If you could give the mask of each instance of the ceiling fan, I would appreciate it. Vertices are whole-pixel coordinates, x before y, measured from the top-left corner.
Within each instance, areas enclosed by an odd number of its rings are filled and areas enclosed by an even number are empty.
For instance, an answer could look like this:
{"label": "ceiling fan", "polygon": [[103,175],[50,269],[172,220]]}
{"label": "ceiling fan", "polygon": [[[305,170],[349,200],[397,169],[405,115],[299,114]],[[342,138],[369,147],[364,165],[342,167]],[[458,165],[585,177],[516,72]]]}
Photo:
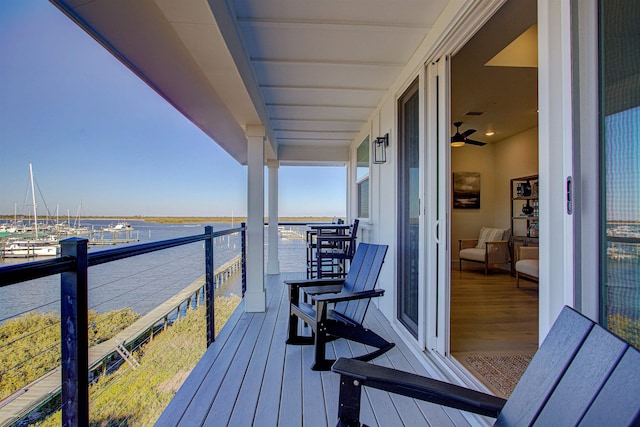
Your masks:
{"label": "ceiling fan", "polygon": [[483,146],[487,143],[468,139],[468,136],[472,134],[477,131],[474,129],[468,129],[461,134],[459,128],[464,122],[455,122],[453,123],[456,128],[456,132],[451,138],[451,147],[461,147],[467,144]]}

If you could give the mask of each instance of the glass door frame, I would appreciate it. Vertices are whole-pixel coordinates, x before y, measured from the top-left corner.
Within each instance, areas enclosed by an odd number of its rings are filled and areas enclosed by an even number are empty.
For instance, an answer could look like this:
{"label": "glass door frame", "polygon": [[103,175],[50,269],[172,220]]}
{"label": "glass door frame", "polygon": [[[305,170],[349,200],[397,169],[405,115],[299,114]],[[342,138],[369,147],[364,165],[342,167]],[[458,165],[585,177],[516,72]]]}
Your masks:
{"label": "glass door frame", "polygon": [[449,357],[450,351],[450,228],[449,224],[451,200],[450,189],[451,184],[449,135],[450,109],[450,59],[448,55],[443,55],[426,66],[426,71],[428,84],[426,90],[426,122],[427,126],[426,145],[426,188],[433,190],[427,192],[426,233],[426,293],[427,297],[425,338],[428,348],[445,357]]}
{"label": "glass door frame", "polygon": [[[423,76],[417,76],[406,87],[397,101],[398,143],[397,209],[398,244],[397,261],[397,283],[396,318],[410,334],[418,340],[420,347],[424,348],[421,342],[423,318],[421,304],[424,299],[421,287],[424,262],[423,257],[424,249],[422,244],[424,224],[423,217],[423,199],[424,188],[423,184],[424,165],[423,158],[424,124],[422,118],[424,114],[423,101]],[[404,151],[408,150],[404,126],[405,122],[405,102],[414,97],[417,96],[418,133],[417,137],[418,155],[417,199],[418,209],[417,216],[418,222],[414,237],[417,241],[417,254],[407,254],[404,249],[411,240],[411,202],[417,202],[411,198],[416,194],[405,194],[411,188],[411,178],[406,176],[404,168],[408,165]],[[415,310],[415,321],[405,312],[406,300],[412,290],[408,287],[413,286],[407,283],[405,275],[411,274],[411,266],[407,264],[407,256],[416,256],[417,272],[415,279],[415,308],[412,303],[411,310]]]}

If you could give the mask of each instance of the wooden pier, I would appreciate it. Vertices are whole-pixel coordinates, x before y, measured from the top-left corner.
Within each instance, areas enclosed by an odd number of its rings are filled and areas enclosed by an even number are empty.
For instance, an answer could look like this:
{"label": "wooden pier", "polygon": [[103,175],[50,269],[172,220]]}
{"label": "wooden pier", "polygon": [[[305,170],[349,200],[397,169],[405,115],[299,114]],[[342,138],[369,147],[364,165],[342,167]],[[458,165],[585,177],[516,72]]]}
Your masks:
{"label": "wooden pier", "polygon": [[89,245],[98,245],[102,246],[107,245],[112,245],[137,242],[140,241],[139,236],[139,231],[134,229],[112,230],[103,229],[101,230],[94,230],[89,233]]}
{"label": "wooden pier", "polygon": [[109,239],[100,238],[98,239],[89,240],[88,244],[91,246],[105,246],[121,244],[138,242],[140,240],[138,239],[127,239],[123,238]]}
{"label": "wooden pier", "polygon": [[129,232],[121,236],[116,233],[107,233],[106,232],[107,236],[105,236],[105,232],[100,231],[98,232],[94,232],[89,235],[89,240],[88,244],[94,246],[98,245],[99,246],[113,245],[120,244],[138,242],[140,241],[138,233]]}
{"label": "wooden pier", "polygon": [[[183,310],[189,307],[196,307],[204,302],[205,280],[203,276],[181,291],[139,319],[130,326],[112,338],[89,348],[89,369],[90,375],[98,375],[106,371],[108,360],[114,356],[121,357],[128,363],[137,364],[136,360],[131,360],[127,355],[136,343],[146,337],[152,338],[155,333],[168,327],[173,315],[178,319]],[[61,367],[57,367],[0,402],[0,427],[10,426],[31,412],[37,409],[57,395],[61,389]],[[215,288],[219,289],[223,283],[241,269],[241,255],[237,256],[214,271]]]}
{"label": "wooden pier", "polygon": [[283,226],[280,226],[278,232],[279,230],[279,235],[281,239],[288,240],[306,240],[306,235],[305,231],[298,228],[289,227],[288,229]]}
{"label": "wooden pier", "polygon": [[221,266],[215,270],[214,275],[214,283],[216,289],[220,288],[222,284],[226,282],[227,279],[234,275],[241,270],[242,264],[242,257],[240,253],[232,259]]}

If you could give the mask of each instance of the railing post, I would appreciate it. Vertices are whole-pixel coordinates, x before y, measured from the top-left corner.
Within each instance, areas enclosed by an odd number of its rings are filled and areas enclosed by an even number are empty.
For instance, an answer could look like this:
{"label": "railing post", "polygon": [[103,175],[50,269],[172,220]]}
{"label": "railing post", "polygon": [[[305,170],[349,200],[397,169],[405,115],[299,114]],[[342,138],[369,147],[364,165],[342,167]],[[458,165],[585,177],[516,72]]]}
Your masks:
{"label": "railing post", "polygon": [[214,242],[213,231],[213,226],[205,226],[205,233],[209,236],[205,241],[205,266],[206,288],[206,308],[207,330],[207,348],[215,341],[215,327],[214,304],[214,290],[215,286],[214,281],[214,250],[213,246]]}
{"label": "railing post", "polygon": [[241,226],[242,227],[241,234],[241,263],[242,285],[242,298],[245,295],[247,282],[246,277],[246,223],[242,221]]}
{"label": "railing post", "polygon": [[88,259],[87,254],[88,240],[83,238],[71,238],[61,241],[61,257],[69,256],[75,258],[75,270],[61,273],[61,352],[62,382],[61,386],[62,412],[62,426],[67,427],[89,426],[88,354]]}

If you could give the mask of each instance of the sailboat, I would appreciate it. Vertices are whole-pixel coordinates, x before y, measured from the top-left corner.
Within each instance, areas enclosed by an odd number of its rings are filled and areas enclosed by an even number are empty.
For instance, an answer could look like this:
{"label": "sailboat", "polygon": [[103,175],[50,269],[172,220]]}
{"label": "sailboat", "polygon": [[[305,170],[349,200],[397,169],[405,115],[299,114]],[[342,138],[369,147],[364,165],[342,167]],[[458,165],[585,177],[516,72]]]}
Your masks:
{"label": "sailboat", "polygon": [[67,210],[67,218],[66,222],[60,222],[58,212],[58,206],[56,209],[56,222],[53,228],[54,232],[59,238],[61,237],[73,235],[79,236],[82,235],[88,235],[92,232],[88,227],[80,225],[80,214],[82,206],[82,201],[81,199],[76,215],[73,225],[72,226],[69,210]]}
{"label": "sailboat", "polygon": [[46,256],[58,256],[60,247],[55,237],[44,238],[39,235],[37,212],[37,208],[34,185],[32,164],[29,162],[30,180],[33,207],[34,209],[34,218],[35,234],[33,238],[12,238],[8,239],[0,250],[0,256],[7,258],[14,258]]}

